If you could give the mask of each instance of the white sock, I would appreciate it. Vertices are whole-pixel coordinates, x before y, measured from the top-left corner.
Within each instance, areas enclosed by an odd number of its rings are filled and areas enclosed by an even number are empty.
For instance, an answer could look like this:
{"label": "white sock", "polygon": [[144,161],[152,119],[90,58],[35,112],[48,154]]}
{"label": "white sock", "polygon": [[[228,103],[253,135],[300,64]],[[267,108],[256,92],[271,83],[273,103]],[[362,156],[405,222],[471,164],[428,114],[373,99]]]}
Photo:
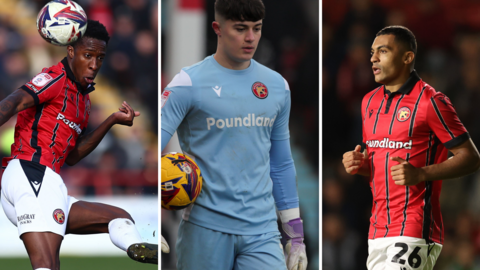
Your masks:
{"label": "white sock", "polygon": [[42,268],[38,268],[36,269],[34,270],[50,270],[52,269]]}
{"label": "white sock", "polygon": [[133,222],[129,219],[122,218],[118,218],[111,221],[108,226],[110,239],[114,245],[123,250],[126,251],[131,244],[143,242],[141,237]]}

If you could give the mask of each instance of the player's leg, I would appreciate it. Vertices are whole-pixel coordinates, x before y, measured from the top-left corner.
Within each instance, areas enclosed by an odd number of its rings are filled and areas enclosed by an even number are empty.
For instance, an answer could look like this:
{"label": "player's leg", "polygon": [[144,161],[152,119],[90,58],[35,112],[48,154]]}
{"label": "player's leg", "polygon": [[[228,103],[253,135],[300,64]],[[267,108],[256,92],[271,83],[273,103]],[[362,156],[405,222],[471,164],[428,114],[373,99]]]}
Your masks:
{"label": "player's leg", "polygon": [[59,253],[61,244],[63,237],[57,234],[49,232],[29,232],[21,235],[20,237],[23,241],[31,262],[33,269],[46,268],[44,269],[59,270],[60,266]]}
{"label": "player's leg", "polygon": [[439,256],[443,247],[443,246],[436,243],[432,243],[434,244],[430,244],[429,249],[430,250],[428,255],[427,262],[423,270],[430,270],[434,269],[434,267]]}
{"label": "player's leg", "polygon": [[368,247],[369,255],[367,259],[366,265],[368,270],[384,270],[385,268],[385,263],[387,259],[386,251],[388,246],[388,242],[387,242],[386,238],[380,238],[378,239],[372,240],[368,240]]}
{"label": "player's leg", "polygon": [[33,269],[43,268],[52,270],[59,269],[59,249],[66,229],[65,219],[68,213],[67,191],[60,176],[44,166],[32,162],[20,160],[12,160],[8,165],[2,177],[2,185],[1,200],[3,208],[7,216],[12,223],[17,226],[20,237],[23,241],[31,261]]}
{"label": "player's leg", "polygon": [[287,270],[283,250],[280,241],[280,235],[277,231],[264,234],[251,236],[237,236],[238,241],[238,250],[236,260],[235,258],[234,270],[260,270],[264,269]]}
{"label": "player's leg", "polygon": [[[208,229],[183,220],[182,220],[179,227],[177,243],[176,242],[177,265],[177,270],[220,270],[233,269],[233,267],[235,256],[235,236]],[[268,270],[273,268],[264,268]]]}
{"label": "player's leg", "polygon": [[158,245],[143,243],[140,235],[135,225],[132,217],[123,209],[109,205],[100,203],[94,203],[82,201],[78,201],[72,204],[69,217],[67,223],[66,233],[77,234],[85,234],[108,233],[113,244],[119,248],[127,252],[130,257],[136,261],[156,264],[158,261]]}

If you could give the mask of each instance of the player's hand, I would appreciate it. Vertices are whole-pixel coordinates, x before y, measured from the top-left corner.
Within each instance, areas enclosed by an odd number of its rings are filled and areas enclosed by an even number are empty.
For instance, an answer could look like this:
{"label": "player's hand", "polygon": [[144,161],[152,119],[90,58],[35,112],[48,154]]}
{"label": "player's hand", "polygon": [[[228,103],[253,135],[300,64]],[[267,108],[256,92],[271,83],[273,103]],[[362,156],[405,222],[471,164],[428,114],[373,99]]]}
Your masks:
{"label": "player's hand", "polygon": [[361,146],[357,145],[354,151],[351,151],[347,152],[343,155],[343,159],[342,161],[345,168],[346,172],[352,175],[357,174],[359,170],[363,165],[365,160],[365,156],[364,155],[361,151]]}
{"label": "player's hand", "polygon": [[289,221],[288,223],[282,223],[282,236],[286,241],[284,252],[285,257],[288,270],[306,270],[308,263],[306,255],[306,250],[305,245],[303,242],[304,236],[303,229],[303,225],[301,219],[297,218]]}
{"label": "player's hand", "polygon": [[287,241],[285,248],[285,255],[287,267],[288,270],[306,270],[308,263],[306,255],[306,248],[303,242],[303,238],[294,238]]}
{"label": "player's hand", "polygon": [[391,157],[390,159],[399,163],[399,164],[391,167],[391,174],[392,178],[395,182],[396,185],[403,185],[410,186],[415,185],[425,180],[424,174],[422,169],[415,167],[405,160],[399,157]]}
{"label": "player's hand", "polygon": [[169,253],[170,251],[169,245],[167,243],[163,236],[161,236],[161,251],[164,253]]}
{"label": "player's hand", "polygon": [[119,108],[119,111],[114,113],[113,115],[115,118],[115,123],[121,125],[132,126],[133,124],[134,117],[136,117],[140,116],[140,112],[136,111],[134,111],[132,107],[125,101],[123,101],[122,105],[123,106]]}

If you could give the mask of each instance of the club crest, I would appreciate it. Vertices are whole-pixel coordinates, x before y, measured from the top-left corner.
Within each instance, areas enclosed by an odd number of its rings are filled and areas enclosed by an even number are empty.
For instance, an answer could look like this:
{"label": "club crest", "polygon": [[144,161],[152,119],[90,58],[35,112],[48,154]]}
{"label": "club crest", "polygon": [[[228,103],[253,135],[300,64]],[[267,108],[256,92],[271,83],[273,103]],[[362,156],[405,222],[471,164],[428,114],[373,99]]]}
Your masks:
{"label": "club crest", "polygon": [[63,211],[64,210],[59,209],[55,209],[57,210],[54,210],[53,215],[54,220],[59,224],[63,224],[65,221],[65,215]]}
{"label": "club crest", "polygon": [[407,107],[401,107],[397,112],[397,120],[401,122],[403,122],[409,119],[411,115],[411,110]]}
{"label": "club crest", "polygon": [[255,82],[252,87],[252,91],[255,96],[260,99],[265,99],[268,95],[268,90],[266,86],[263,83],[259,82]]}

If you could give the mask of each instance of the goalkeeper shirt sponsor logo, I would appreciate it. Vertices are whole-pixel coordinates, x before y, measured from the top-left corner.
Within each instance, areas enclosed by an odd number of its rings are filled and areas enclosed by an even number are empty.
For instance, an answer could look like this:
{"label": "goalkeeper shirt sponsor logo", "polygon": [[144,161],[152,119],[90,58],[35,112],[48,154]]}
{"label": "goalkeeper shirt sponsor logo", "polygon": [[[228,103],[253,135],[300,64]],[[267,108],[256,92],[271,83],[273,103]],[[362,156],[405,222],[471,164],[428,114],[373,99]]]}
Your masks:
{"label": "goalkeeper shirt sponsor logo", "polygon": [[237,127],[252,127],[256,126],[261,127],[272,127],[276,118],[276,114],[273,118],[263,117],[256,117],[255,114],[249,114],[245,117],[240,117],[221,119],[217,119],[210,117],[206,118],[207,124],[207,129],[210,130],[215,126],[219,129]]}
{"label": "goalkeeper shirt sponsor logo", "polygon": [[407,141],[409,142],[393,141],[389,140],[389,138],[385,138],[381,141],[377,140],[372,140],[366,141],[366,145],[367,145],[372,148],[379,148],[398,149],[403,149],[403,148],[408,150],[412,149],[412,140]]}

